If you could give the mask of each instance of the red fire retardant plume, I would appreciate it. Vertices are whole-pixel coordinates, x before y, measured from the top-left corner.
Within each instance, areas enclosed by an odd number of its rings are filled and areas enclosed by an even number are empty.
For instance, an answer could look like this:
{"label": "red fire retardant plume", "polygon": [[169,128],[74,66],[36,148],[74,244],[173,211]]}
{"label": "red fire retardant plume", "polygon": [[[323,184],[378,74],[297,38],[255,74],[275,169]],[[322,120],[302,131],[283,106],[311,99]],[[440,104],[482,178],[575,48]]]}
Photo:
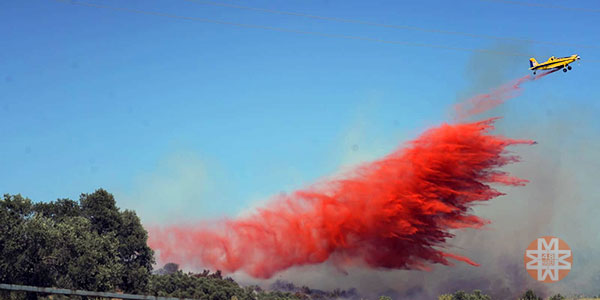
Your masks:
{"label": "red fire retardant plume", "polygon": [[150,247],[159,251],[161,260],[177,262],[190,266],[205,267],[231,272],[241,270],[255,277],[268,278],[278,272],[294,266],[323,263],[328,260],[339,267],[358,265],[374,268],[405,269],[426,269],[431,264],[450,264],[449,258],[477,265],[468,258],[444,251],[445,242],[453,236],[449,230],[464,228],[478,228],[488,222],[470,213],[470,208],[476,203],[489,200],[502,194],[488,184],[523,185],[527,182],[497,169],[507,164],[518,161],[518,157],[507,154],[505,147],[516,144],[533,144],[527,140],[515,140],[489,134],[494,119],[481,122],[451,125],[447,124],[426,131],[423,135],[384,158],[361,166],[343,178],[321,182],[311,188],[296,191],[289,195],[279,196],[270,204],[245,217],[197,226],[174,226],[150,229]]}
{"label": "red fire retardant plume", "polygon": [[458,120],[464,120],[469,117],[485,112],[505,102],[506,101],[519,95],[521,91],[521,85],[526,82],[540,79],[561,69],[560,68],[548,71],[532,76],[527,75],[520,78],[516,79],[509,83],[501,86],[492,90],[488,93],[475,96],[461,103],[458,103],[455,107]]}

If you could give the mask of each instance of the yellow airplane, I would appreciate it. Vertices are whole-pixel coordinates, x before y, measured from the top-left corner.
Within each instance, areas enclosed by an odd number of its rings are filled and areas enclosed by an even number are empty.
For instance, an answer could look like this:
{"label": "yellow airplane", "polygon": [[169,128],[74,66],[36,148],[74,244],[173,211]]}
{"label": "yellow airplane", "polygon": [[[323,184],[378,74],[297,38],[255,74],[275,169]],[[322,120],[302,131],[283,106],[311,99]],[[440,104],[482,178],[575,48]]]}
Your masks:
{"label": "yellow airplane", "polygon": [[552,70],[562,68],[564,73],[568,71],[566,70],[570,70],[573,68],[569,64],[575,61],[580,59],[579,55],[575,54],[568,57],[564,57],[558,58],[552,56],[545,62],[538,64],[535,58],[529,58],[530,64],[530,70],[534,70],[533,74],[535,75],[537,70]]}

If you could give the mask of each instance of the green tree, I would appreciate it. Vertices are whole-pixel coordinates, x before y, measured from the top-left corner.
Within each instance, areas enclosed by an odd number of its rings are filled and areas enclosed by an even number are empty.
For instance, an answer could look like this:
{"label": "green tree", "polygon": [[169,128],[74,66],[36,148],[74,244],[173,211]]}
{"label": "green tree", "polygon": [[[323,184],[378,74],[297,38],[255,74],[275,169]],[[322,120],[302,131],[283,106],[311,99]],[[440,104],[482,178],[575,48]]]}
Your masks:
{"label": "green tree", "polygon": [[74,217],[55,225],[56,229],[55,245],[49,255],[52,265],[56,271],[53,275],[53,280],[57,286],[65,288],[90,290],[95,291],[106,291],[115,290],[122,282],[121,275],[124,271],[118,253],[118,239],[112,234],[100,235],[92,231],[90,221],[82,217]]}
{"label": "green tree", "polygon": [[148,236],[135,212],[127,210],[121,212],[117,206],[113,195],[102,189],[98,189],[94,193],[88,194],[82,194],[80,198],[81,214],[91,221],[92,229],[100,235],[111,234],[117,237],[118,241],[118,251],[120,262],[122,263],[121,282],[118,286],[120,290],[131,293],[141,293],[147,290],[148,282],[154,261],[153,252],[147,244]]}
{"label": "green tree", "polygon": [[83,216],[90,220],[93,230],[100,234],[103,234],[111,232],[116,232],[122,224],[122,220],[113,195],[103,189],[99,189],[91,194],[81,194],[80,199],[80,204]]}
{"label": "green tree", "polygon": [[0,202],[0,282],[17,283],[27,281],[30,273],[33,269],[34,265],[31,264],[30,260],[26,255],[29,246],[32,246],[33,242],[31,239],[26,239],[26,223],[33,215],[32,204],[30,200],[18,195],[5,195]]}
{"label": "green tree", "polygon": [[559,293],[559,294],[554,295],[549,298],[549,300],[564,300],[567,298],[563,296]]}
{"label": "green tree", "polygon": [[519,300],[542,300],[542,298],[537,296],[533,290],[529,289],[523,294]]}
{"label": "green tree", "polygon": [[465,292],[461,290],[460,290],[452,294],[444,294],[438,297],[438,300],[491,300],[491,297],[485,294],[484,294],[479,290],[475,290],[470,293],[471,294]]}
{"label": "green tree", "polygon": [[67,218],[81,216],[82,212],[78,202],[68,199],[58,199],[58,200],[51,202],[46,203],[42,202],[34,204],[34,208],[33,208],[36,213],[41,214],[52,219],[56,221],[61,221]]}
{"label": "green tree", "polygon": [[5,195],[0,202],[0,282],[41,286],[52,286],[103,291],[119,289],[126,292],[141,293],[146,292],[153,262],[153,252],[147,245],[147,234],[136,214],[127,210],[120,212],[112,195],[104,190],[100,189],[91,194],[82,194],[79,203],[68,199],[60,199],[53,202],[33,204],[30,200],[17,195],[13,196]]}
{"label": "green tree", "polygon": [[[88,219],[78,216],[72,202],[64,201],[42,205],[33,205],[30,200],[17,195],[13,196],[6,195],[0,202],[0,282],[48,287],[52,286],[57,287],[74,288],[104,291],[114,289],[120,281],[119,274],[122,270],[117,251],[118,241],[114,234],[100,235],[91,229],[91,224]],[[30,292],[26,298],[36,299],[36,295]]]}
{"label": "green tree", "polygon": [[134,211],[126,210],[120,214],[121,221],[121,225],[116,233],[118,240],[118,252],[125,271],[122,274],[122,281],[120,288],[125,291],[136,293],[140,293],[147,290],[147,287],[154,261],[153,251],[147,244],[148,237],[147,232],[141,224],[140,220]]}
{"label": "green tree", "polygon": [[170,297],[180,297],[204,299],[208,300],[215,299],[228,299],[249,300],[282,300],[286,299],[293,300],[306,299],[306,296],[277,291],[266,292],[257,287],[248,287],[242,288],[234,281],[228,278],[223,279],[220,275],[202,273],[204,274],[186,274],[179,270],[172,274],[160,275],[155,274],[151,275],[149,286],[150,294],[159,296]]}

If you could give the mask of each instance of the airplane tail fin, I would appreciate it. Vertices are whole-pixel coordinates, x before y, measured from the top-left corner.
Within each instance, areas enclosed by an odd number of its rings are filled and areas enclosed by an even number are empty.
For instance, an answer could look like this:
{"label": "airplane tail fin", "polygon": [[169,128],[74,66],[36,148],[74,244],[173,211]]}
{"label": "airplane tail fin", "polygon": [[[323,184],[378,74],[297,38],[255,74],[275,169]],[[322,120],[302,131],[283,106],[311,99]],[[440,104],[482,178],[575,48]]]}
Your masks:
{"label": "airplane tail fin", "polygon": [[535,58],[531,58],[529,59],[530,65],[531,69],[532,68],[538,65],[538,63]]}

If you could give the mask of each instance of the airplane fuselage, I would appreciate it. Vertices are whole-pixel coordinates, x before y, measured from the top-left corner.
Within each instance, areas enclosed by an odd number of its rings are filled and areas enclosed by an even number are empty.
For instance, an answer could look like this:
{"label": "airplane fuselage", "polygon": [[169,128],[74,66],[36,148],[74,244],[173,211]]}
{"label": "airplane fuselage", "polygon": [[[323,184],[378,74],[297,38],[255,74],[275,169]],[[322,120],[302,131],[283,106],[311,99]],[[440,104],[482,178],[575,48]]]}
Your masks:
{"label": "airplane fuselage", "polygon": [[537,65],[531,67],[530,70],[536,71],[537,70],[548,70],[561,68],[565,68],[570,64],[575,61],[580,59],[581,58],[577,55],[571,55],[573,56],[559,58],[551,57],[545,62],[537,64]]}

